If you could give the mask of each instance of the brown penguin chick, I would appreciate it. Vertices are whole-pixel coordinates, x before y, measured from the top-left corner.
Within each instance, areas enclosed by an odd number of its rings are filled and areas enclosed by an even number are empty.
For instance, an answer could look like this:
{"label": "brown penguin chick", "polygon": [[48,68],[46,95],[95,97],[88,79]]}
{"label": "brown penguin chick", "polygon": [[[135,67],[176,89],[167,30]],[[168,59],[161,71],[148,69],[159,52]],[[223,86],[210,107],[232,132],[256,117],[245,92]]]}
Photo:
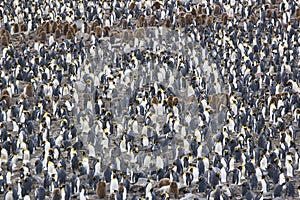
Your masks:
{"label": "brown penguin chick", "polygon": [[267,9],[266,12],[266,18],[271,18],[273,13],[273,10],[271,9]]}
{"label": "brown penguin chick", "polygon": [[78,28],[76,24],[74,22],[71,27],[72,27],[73,31],[74,34],[78,32]]}
{"label": "brown penguin chick", "polygon": [[21,100],[26,99],[26,97],[24,93],[22,93],[21,92],[20,97]]}
{"label": "brown penguin chick", "polygon": [[210,16],[206,19],[206,26],[210,26],[213,22],[213,18],[214,17]]}
{"label": "brown penguin chick", "polygon": [[0,29],[0,33],[2,37],[3,33],[4,35],[5,29]]}
{"label": "brown penguin chick", "polygon": [[62,198],[60,189],[58,188],[54,188],[53,192],[52,193],[52,199],[61,199]]}
{"label": "brown penguin chick", "polygon": [[22,23],[20,26],[20,31],[22,32],[26,32],[27,31],[27,27],[26,24]]}
{"label": "brown penguin chick", "polygon": [[44,30],[43,26],[38,26],[36,30],[38,36],[39,35],[40,35],[43,30],[44,32]]}
{"label": "brown penguin chick", "polygon": [[222,19],[223,25],[226,25],[228,20],[228,16],[226,12],[222,13],[222,18],[221,16]]}
{"label": "brown penguin chick", "polygon": [[21,32],[18,37],[18,45],[23,45],[26,41],[24,33],[25,32]]}
{"label": "brown penguin chick", "polygon": [[50,32],[53,33],[55,33],[56,29],[57,29],[58,25],[56,21],[53,21],[51,24],[51,28]]}
{"label": "brown penguin chick", "polygon": [[159,10],[161,7],[161,3],[157,1],[153,3],[152,8],[157,9],[155,10]]}
{"label": "brown penguin chick", "polygon": [[95,29],[95,35],[100,38],[100,36],[101,38],[103,33],[102,32],[102,28],[99,26],[98,25]]}
{"label": "brown penguin chick", "polygon": [[10,94],[8,90],[7,89],[3,89],[1,93],[1,95],[6,95],[10,96]]}
{"label": "brown penguin chick", "polygon": [[143,24],[145,20],[145,16],[144,15],[140,15],[138,20],[137,25],[138,28],[143,26]]}
{"label": "brown penguin chick", "polygon": [[148,22],[145,18],[143,25],[144,28],[147,28],[148,26]]}
{"label": "brown penguin chick", "polygon": [[25,92],[24,90],[26,96],[31,97],[35,96],[34,95],[34,88],[32,83],[28,83],[25,88]]}
{"label": "brown penguin chick", "polygon": [[69,29],[69,24],[68,23],[64,23],[63,29],[61,30],[63,30],[63,34],[66,35]]}
{"label": "brown penguin chick", "polygon": [[10,96],[9,91],[7,89],[3,89],[1,93],[1,95],[6,95]]}
{"label": "brown penguin chick", "polygon": [[122,22],[122,27],[123,29],[127,29],[128,27],[128,23],[126,19],[123,19]]}
{"label": "brown penguin chick", "polygon": [[196,22],[196,24],[197,26],[205,24],[204,23],[203,18],[201,16],[197,16],[195,20]]}
{"label": "brown penguin chick", "polygon": [[219,5],[216,5],[214,9],[214,10],[213,14],[216,15],[216,16],[221,14],[221,9]]}
{"label": "brown penguin chick", "polygon": [[47,40],[47,35],[46,31],[42,31],[39,36],[40,41],[46,42]]}
{"label": "brown penguin chick", "polygon": [[61,37],[61,31],[58,27],[55,31],[55,36],[54,34],[55,38],[56,39],[57,39]]}
{"label": "brown penguin chick", "polygon": [[193,16],[197,16],[198,14],[197,15],[197,10],[194,8],[193,7],[191,13]]}
{"label": "brown penguin chick", "polygon": [[119,38],[120,34],[120,31],[116,30],[114,30],[110,32],[110,35],[113,36],[118,36]]}
{"label": "brown penguin chick", "polygon": [[97,21],[93,21],[95,22],[92,22],[91,26],[91,30],[96,32],[96,27],[100,25],[99,24]]}
{"label": "brown penguin chick", "polygon": [[170,179],[168,178],[163,178],[159,181],[158,186],[160,189],[161,187],[170,185]]}
{"label": "brown penguin chick", "polygon": [[118,191],[119,193],[123,193],[124,191],[124,184],[125,183],[121,182],[120,181]]}
{"label": "brown penguin chick", "polygon": [[185,24],[188,25],[192,24],[193,22],[193,18],[192,14],[189,13],[185,15]]}
{"label": "brown penguin chick", "polygon": [[[65,30],[64,29],[65,23],[59,22],[57,26],[61,31]],[[62,32],[62,33],[63,33],[64,32]]]}
{"label": "brown penguin chick", "polygon": [[169,194],[174,194],[174,197],[177,198],[178,198],[179,192],[179,190],[177,182],[173,181],[172,181],[170,185],[169,192]]}
{"label": "brown penguin chick", "polygon": [[3,36],[4,34],[7,38],[9,42],[10,40],[11,35],[10,35],[9,31],[5,30],[2,31],[4,31],[3,34]]}
{"label": "brown penguin chick", "polygon": [[99,198],[105,198],[107,193],[107,189],[106,184],[103,180],[99,180],[99,181],[96,188],[96,194],[97,194]]}
{"label": "brown penguin chick", "polygon": [[73,37],[73,35],[72,30],[68,30],[66,34],[66,39],[72,39]]}
{"label": "brown penguin chick", "polygon": [[200,5],[197,10],[198,15],[200,15],[204,13],[203,10],[202,6]]}
{"label": "brown penguin chick", "polygon": [[277,1],[275,0],[271,0],[272,5],[273,4],[277,4]]}
{"label": "brown penguin chick", "polygon": [[173,101],[173,106],[174,106],[178,105],[178,101],[179,102],[177,97],[174,97],[172,103]]}
{"label": "brown penguin chick", "polygon": [[201,20],[202,18],[203,24],[205,23],[207,18],[208,18],[206,14],[201,14],[200,16]]}
{"label": "brown penguin chick", "polygon": [[48,20],[45,24],[44,22],[44,26],[43,24],[45,30],[47,34],[50,33],[51,27],[50,23]]}
{"label": "brown penguin chick", "polygon": [[255,23],[257,19],[256,16],[252,15],[251,15],[249,19],[250,22]]}
{"label": "brown penguin chick", "polygon": [[297,8],[296,11],[296,18],[299,17],[300,17],[300,8]]}
{"label": "brown penguin chick", "polygon": [[168,107],[172,107],[173,103],[172,100],[173,102],[173,95],[170,95],[167,100],[167,103]]}
{"label": "brown penguin chick", "polygon": [[13,33],[16,34],[14,33],[19,33],[19,25],[16,23],[15,22],[12,26]]}
{"label": "brown penguin chick", "polygon": [[158,104],[159,102],[157,97],[153,97],[152,100],[152,104]]}
{"label": "brown penguin chick", "polygon": [[106,37],[110,36],[110,27],[106,26],[103,28],[103,36]]}
{"label": "brown penguin chick", "polygon": [[156,16],[154,13],[150,18],[148,24],[151,26],[155,26],[156,22]]}
{"label": "brown penguin chick", "polygon": [[4,46],[8,46],[9,45],[9,41],[6,35],[3,35],[1,38],[1,44]]}
{"label": "brown penguin chick", "polygon": [[132,2],[131,2],[128,8],[130,10],[134,10],[134,9],[136,5],[134,1]]}
{"label": "brown penguin chick", "polygon": [[138,23],[140,23],[140,27],[147,27],[148,26],[148,22],[145,16],[143,15],[141,15],[141,19],[138,20],[142,20]]}
{"label": "brown penguin chick", "polygon": [[171,25],[172,27],[171,21],[169,17],[166,19],[165,25],[167,28],[171,28]]}
{"label": "brown penguin chick", "polygon": [[73,35],[74,37],[77,31],[72,27],[74,26],[69,26],[69,32],[70,30]]}
{"label": "brown penguin chick", "polygon": [[277,100],[276,96],[272,96],[270,100],[269,107],[268,109],[270,109],[270,105],[273,104],[275,104],[275,107],[277,107]]}

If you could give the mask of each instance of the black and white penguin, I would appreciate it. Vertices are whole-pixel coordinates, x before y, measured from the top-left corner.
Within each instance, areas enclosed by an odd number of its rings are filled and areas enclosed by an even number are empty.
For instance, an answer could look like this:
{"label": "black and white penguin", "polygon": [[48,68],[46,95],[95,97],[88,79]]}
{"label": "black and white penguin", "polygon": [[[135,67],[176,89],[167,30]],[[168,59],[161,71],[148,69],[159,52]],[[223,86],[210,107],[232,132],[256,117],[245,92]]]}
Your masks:
{"label": "black and white penguin", "polygon": [[87,199],[86,194],[86,186],[83,184],[82,184],[80,189],[80,193],[79,196],[80,200],[86,200]]}
{"label": "black and white penguin", "polygon": [[41,174],[43,170],[43,164],[41,160],[39,159],[40,160],[36,160],[35,163],[35,173],[37,174]]}
{"label": "black and white penguin", "polygon": [[22,196],[25,197],[23,196],[27,195],[32,191],[33,187],[33,182],[32,178],[27,176],[27,178],[26,176],[21,186],[22,190]]}
{"label": "black and white penguin", "polygon": [[270,185],[268,180],[266,176],[263,175],[261,183],[262,189],[261,190],[263,193],[264,194],[268,193],[270,189]]}
{"label": "black and white penguin", "polygon": [[221,191],[219,187],[215,188],[214,186],[212,190],[211,188],[211,191],[208,193],[207,198],[208,199],[221,199]]}
{"label": "black and white penguin", "polygon": [[283,186],[284,185],[278,184],[276,185],[275,185],[273,193],[273,198],[277,198],[282,196]]}
{"label": "black and white penguin", "polygon": [[77,193],[81,192],[80,191],[80,182],[81,182],[78,176],[74,171],[71,178],[71,192],[72,194]]}
{"label": "black and white penguin", "polygon": [[186,183],[186,186],[190,186],[192,184],[193,178],[194,178],[192,173],[189,171],[185,171],[183,174],[183,180],[185,185]]}
{"label": "black and white penguin", "polygon": [[40,187],[36,188],[35,193],[35,199],[38,200],[44,200],[45,198],[46,192],[44,187],[42,186],[38,186]]}
{"label": "black and white penguin", "polygon": [[285,182],[286,189],[285,187],[286,191],[286,196],[290,197],[294,197],[295,193],[295,187],[293,182],[291,182],[289,177],[286,178],[286,184]]}
{"label": "black and white penguin", "polygon": [[7,191],[6,192],[4,196],[4,200],[14,200],[18,199],[18,194],[16,188],[14,188],[10,186],[9,186]]}
{"label": "black and white penguin", "polygon": [[207,182],[205,176],[200,176],[198,180],[198,192],[200,193],[208,191],[207,190]]}
{"label": "black and white penguin", "polygon": [[293,160],[288,160],[286,164],[286,176],[291,178],[294,177],[294,167],[292,161]]}
{"label": "black and white penguin", "polygon": [[110,191],[111,195],[113,192],[118,190],[119,186],[119,182],[117,178],[117,175],[113,173],[112,176],[112,178],[110,182]]}
{"label": "black and white penguin", "polygon": [[147,181],[147,183],[145,189],[145,196],[146,200],[147,198],[151,199],[152,197],[152,192],[151,191],[152,187],[153,187],[151,182],[149,178]]}
{"label": "black and white penguin", "polygon": [[250,182],[251,188],[252,190],[256,190],[258,187],[258,177],[257,179],[256,173],[252,173],[250,177]]}

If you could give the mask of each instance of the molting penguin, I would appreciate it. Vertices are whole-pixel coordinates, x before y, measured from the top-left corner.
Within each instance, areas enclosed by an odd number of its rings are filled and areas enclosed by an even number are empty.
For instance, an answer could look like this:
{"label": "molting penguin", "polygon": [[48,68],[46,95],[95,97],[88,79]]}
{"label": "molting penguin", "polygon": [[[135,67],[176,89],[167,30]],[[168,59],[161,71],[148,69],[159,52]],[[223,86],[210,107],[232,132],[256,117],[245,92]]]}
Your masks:
{"label": "molting penguin", "polygon": [[98,185],[97,183],[96,194],[97,194],[99,198],[105,198],[107,193],[107,188],[106,184],[103,180],[99,180]]}
{"label": "molting penguin", "polygon": [[172,181],[169,188],[169,193],[170,195],[173,194],[175,198],[178,198],[179,192],[179,190],[177,182],[173,181]]}

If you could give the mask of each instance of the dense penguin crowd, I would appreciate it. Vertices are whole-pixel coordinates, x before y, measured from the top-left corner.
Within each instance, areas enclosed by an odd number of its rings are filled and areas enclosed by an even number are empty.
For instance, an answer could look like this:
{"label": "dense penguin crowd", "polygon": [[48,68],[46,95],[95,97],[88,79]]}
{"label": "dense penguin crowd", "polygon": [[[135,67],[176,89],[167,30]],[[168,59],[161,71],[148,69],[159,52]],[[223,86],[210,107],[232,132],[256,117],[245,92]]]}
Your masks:
{"label": "dense penguin crowd", "polygon": [[130,1],[62,0],[0,1],[0,142],[0,198],[5,200],[30,199],[42,200],[47,199],[61,200],[76,199],[152,200],[183,199],[244,199],[248,200],[273,199],[300,199],[300,157],[299,153],[300,103],[299,40],[300,4],[299,0],[210,0]]}

